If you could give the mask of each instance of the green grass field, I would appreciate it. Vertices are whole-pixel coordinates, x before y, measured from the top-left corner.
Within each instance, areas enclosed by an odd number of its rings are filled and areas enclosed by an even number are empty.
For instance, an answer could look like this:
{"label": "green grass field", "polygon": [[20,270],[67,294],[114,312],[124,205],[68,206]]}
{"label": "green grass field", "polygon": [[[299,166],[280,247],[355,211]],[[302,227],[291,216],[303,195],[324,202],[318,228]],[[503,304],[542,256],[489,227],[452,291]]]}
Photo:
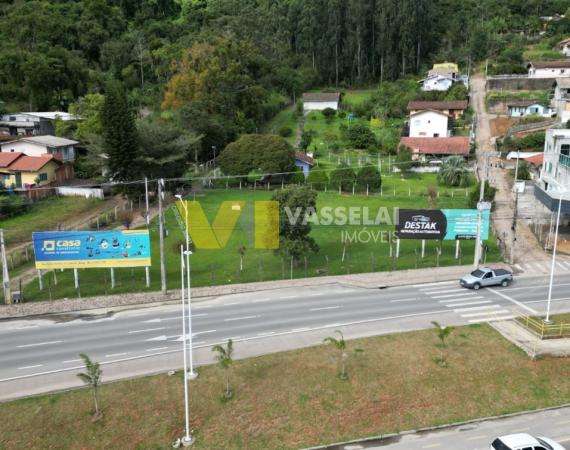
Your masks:
{"label": "green grass field", "polygon": [[[347,341],[346,362],[349,379],[343,382],[335,376],[339,368],[339,352],[330,346],[320,346],[237,361],[230,370],[230,379],[235,395],[226,403],[220,400],[224,383],[224,374],[218,366],[199,367],[200,377],[190,383],[191,427],[196,438],[195,450],[276,450],[295,449],[389,433],[565,404],[570,397],[570,358],[543,358],[533,361],[486,324],[458,327],[448,339],[447,368],[440,368],[433,360],[439,355],[438,340],[433,330],[404,333]],[[184,427],[183,382],[179,371],[176,376],[159,375],[102,385],[99,396],[104,418],[92,422],[93,403],[91,390],[83,389],[3,403],[0,409],[0,448],[8,450],[25,448],[62,449],[167,449],[175,438],[182,436]],[[479,442],[481,447],[487,446],[493,436]],[[237,351],[243,343],[234,344]]]}
{"label": "green grass field", "polygon": [[[437,241],[427,242],[425,259],[419,257],[420,241],[402,240],[400,258],[394,259],[390,258],[389,232],[394,230],[393,226],[383,224],[378,226],[356,226],[314,225],[311,233],[320,247],[320,252],[308,256],[306,270],[304,261],[293,267],[293,278],[381,271],[451,265],[472,261],[474,242],[464,241],[461,246],[462,255],[459,260],[454,258],[455,241],[443,241],[441,257],[436,256]],[[291,278],[290,261],[283,259],[272,251],[253,248],[251,236],[238,225],[223,250],[197,249],[192,258],[192,282],[194,286],[205,286]],[[420,177],[404,180],[395,176],[391,178],[385,177],[385,194],[372,196],[330,193],[320,193],[318,197],[318,210],[324,206],[337,207],[369,207],[369,217],[374,218],[381,206],[391,211],[396,207],[407,208],[427,207],[427,199],[421,195],[434,175]],[[170,207],[166,214],[166,222],[169,233],[165,243],[168,287],[173,288],[179,287],[179,248],[185,236],[176,218],[176,208]],[[52,272],[44,275],[44,290],[39,292],[37,280],[24,287],[25,300],[35,300],[78,296],[79,292],[74,289],[72,270],[57,273],[58,285],[55,285]],[[251,206],[255,200],[268,200],[273,193],[262,190],[245,190],[210,190],[195,199],[200,202],[211,224],[216,215],[221,202],[228,200],[245,200]],[[85,296],[111,293],[109,269],[85,269],[80,271],[81,286],[80,295]],[[116,287],[112,292],[125,292],[144,291],[144,268],[116,269]],[[152,261],[150,290],[160,289],[159,268],[159,252],[157,222],[153,221],[151,225]],[[437,208],[467,208],[467,199],[462,189],[451,198],[451,191],[442,189]],[[349,243],[344,247],[341,241],[341,233],[362,233],[364,241],[368,232],[375,232],[376,242]],[[488,261],[497,261],[500,257],[493,237],[488,241],[489,249],[487,257]],[[240,257],[238,250],[242,245],[246,247],[243,271],[239,269]],[[408,185],[413,191],[409,197]],[[392,195],[395,186],[396,196]]]}

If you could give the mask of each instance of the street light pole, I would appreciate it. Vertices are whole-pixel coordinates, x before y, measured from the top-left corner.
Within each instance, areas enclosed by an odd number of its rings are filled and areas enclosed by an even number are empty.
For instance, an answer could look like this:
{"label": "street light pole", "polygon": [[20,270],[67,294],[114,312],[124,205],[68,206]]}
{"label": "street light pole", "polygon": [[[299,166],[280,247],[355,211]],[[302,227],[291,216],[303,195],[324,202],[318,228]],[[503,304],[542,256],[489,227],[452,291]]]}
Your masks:
{"label": "street light pole", "polygon": [[183,334],[182,335],[183,354],[184,376],[184,390],[185,412],[185,435],[181,440],[183,446],[190,446],[193,442],[193,438],[190,433],[189,420],[189,406],[188,383],[187,358],[186,349],[186,337],[185,314],[185,267],[183,246],[181,246],[181,289]]}
{"label": "street light pole", "polygon": [[546,323],[550,323],[550,315],[552,292],[553,282],[555,266],[556,252],[557,247],[558,231],[561,211],[562,201],[562,194],[567,190],[563,188],[560,190],[557,214],[554,243],[552,257],[550,276],[548,295],[547,305],[547,309],[545,321]]}

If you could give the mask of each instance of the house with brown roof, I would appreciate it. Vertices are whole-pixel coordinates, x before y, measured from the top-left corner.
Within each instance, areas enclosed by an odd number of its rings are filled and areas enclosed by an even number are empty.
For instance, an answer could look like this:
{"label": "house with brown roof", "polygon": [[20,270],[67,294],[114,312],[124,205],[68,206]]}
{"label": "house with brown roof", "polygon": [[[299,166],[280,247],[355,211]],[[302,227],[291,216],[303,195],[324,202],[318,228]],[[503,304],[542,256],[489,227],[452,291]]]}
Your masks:
{"label": "house with brown roof", "polygon": [[299,168],[303,171],[305,178],[307,178],[311,169],[315,164],[313,157],[311,155],[300,152],[295,152],[295,166]]}
{"label": "house with brown roof", "polygon": [[73,171],[71,166],[63,163],[53,155],[31,156],[26,155],[20,152],[0,152],[0,181],[6,186],[12,186],[18,189],[31,187],[45,185],[73,177]]}
{"label": "house with brown roof", "polygon": [[463,116],[468,104],[466,100],[442,101],[427,101],[415,100],[408,103],[407,109],[411,115],[420,111],[427,110],[433,110],[442,112],[453,118],[459,118]]}
{"label": "house with brown roof", "polygon": [[470,149],[469,137],[463,136],[455,136],[453,137],[401,137],[399,145],[399,151],[403,148],[409,148],[412,152],[412,158],[415,160],[424,160],[431,157],[451,156],[455,155],[468,157]]}
{"label": "house with brown roof", "polygon": [[570,59],[566,59],[562,60],[542,61],[531,62],[527,65],[529,78],[547,78],[570,77]]}
{"label": "house with brown roof", "polygon": [[317,111],[321,111],[327,108],[338,110],[340,105],[340,93],[303,93],[302,99],[303,101],[303,112]]}

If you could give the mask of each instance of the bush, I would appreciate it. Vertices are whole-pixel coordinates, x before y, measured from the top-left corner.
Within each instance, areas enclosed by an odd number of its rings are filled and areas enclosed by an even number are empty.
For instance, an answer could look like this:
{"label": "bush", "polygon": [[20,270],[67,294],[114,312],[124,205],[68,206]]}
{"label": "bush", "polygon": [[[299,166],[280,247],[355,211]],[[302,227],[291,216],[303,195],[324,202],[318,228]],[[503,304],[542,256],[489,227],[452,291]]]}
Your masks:
{"label": "bush", "polygon": [[333,118],[334,118],[336,114],[336,110],[335,110],[332,108],[326,108],[321,111],[321,112],[327,122],[331,122]]}
{"label": "bush", "polygon": [[29,209],[29,205],[25,198],[21,196],[15,195],[4,195],[0,197],[0,217],[4,218],[16,216],[24,213]]}
{"label": "bush", "polygon": [[357,178],[357,184],[359,191],[366,191],[367,187],[370,192],[376,192],[380,190],[381,184],[381,174],[375,166],[369,165],[363,167],[358,171]]}
{"label": "bush", "polygon": [[313,189],[318,190],[324,190],[329,180],[327,172],[319,168],[315,168],[309,172],[307,179],[307,183],[311,185]]}
{"label": "bush", "polygon": [[[479,200],[481,183],[479,182],[476,187],[473,188],[470,194],[469,201],[469,207],[473,209],[477,209],[477,204]],[[486,181],[484,191],[484,201],[493,202],[494,200],[497,189],[493,187]]]}
{"label": "bush", "polygon": [[412,159],[412,150],[408,147],[403,146],[399,148],[396,158],[396,166],[401,172],[405,173],[411,170],[411,168],[415,166],[415,162]]}
{"label": "bush", "polygon": [[330,183],[332,188],[338,190],[340,185],[341,190],[347,192],[352,190],[353,186],[356,181],[356,176],[354,172],[351,168],[344,164],[342,164],[332,171],[330,178],[331,182]]}
{"label": "bush", "polygon": [[365,149],[372,145],[376,145],[376,138],[374,134],[367,126],[360,124],[354,124],[347,127],[346,132],[346,137],[349,142],[354,148],[361,149]]}
{"label": "bush", "polygon": [[339,118],[343,119],[346,118],[346,112],[342,110],[341,112],[340,110],[338,114]]}
{"label": "bush", "polygon": [[300,144],[299,145],[302,150],[306,151],[309,146],[311,143],[315,135],[315,133],[312,129],[307,131],[303,131],[301,138]]}
{"label": "bush", "polygon": [[290,176],[288,182],[290,184],[304,184],[305,182],[305,177],[303,172],[299,167],[295,167],[294,171],[293,172]]}
{"label": "bush", "polygon": [[288,137],[292,136],[293,132],[293,131],[291,128],[287,127],[281,127],[278,131],[278,135],[285,138]]}

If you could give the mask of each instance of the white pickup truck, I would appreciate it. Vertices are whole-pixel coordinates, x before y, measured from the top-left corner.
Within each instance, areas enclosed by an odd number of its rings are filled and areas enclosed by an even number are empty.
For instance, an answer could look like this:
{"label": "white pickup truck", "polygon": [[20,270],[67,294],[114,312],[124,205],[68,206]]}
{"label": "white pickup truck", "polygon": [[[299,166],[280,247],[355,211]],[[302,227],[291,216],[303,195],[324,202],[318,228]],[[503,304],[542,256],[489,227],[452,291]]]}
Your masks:
{"label": "white pickup truck", "polygon": [[465,276],[460,279],[460,285],[463,287],[470,288],[477,290],[482,287],[500,285],[504,287],[508,286],[513,281],[513,273],[503,269],[480,268]]}

